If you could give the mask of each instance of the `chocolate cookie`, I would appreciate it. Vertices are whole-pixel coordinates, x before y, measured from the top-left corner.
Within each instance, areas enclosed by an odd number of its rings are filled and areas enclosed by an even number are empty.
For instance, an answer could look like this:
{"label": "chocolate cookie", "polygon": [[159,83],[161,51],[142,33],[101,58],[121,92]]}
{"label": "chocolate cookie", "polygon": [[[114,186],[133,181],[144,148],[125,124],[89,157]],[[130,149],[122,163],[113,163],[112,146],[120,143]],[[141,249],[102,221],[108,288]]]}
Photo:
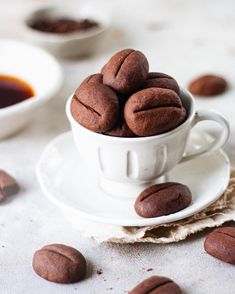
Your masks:
{"label": "chocolate cookie", "polygon": [[208,235],[204,243],[204,247],[206,252],[210,255],[223,261],[235,265],[235,228],[233,227],[222,227],[224,228],[219,228],[214,230],[213,232]]}
{"label": "chocolate cookie", "polygon": [[148,88],[140,91],[132,95],[128,100],[125,106],[124,111],[124,116],[128,126],[136,135],[141,136],[150,136],[160,134],[171,130],[182,124],[186,117],[186,112],[182,104],[179,96],[173,91],[168,89],[156,88]]}
{"label": "chocolate cookie", "polygon": [[114,91],[107,86],[100,83],[92,82],[88,81],[78,88],[75,93],[72,100],[71,107],[71,112],[74,119],[83,126],[88,129],[95,132],[104,132],[112,128],[116,123],[118,118],[119,108],[118,98]]}
{"label": "chocolate cookie", "polygon": [[113,56],[111,58],[102,70],[104,84],[108,85],[116,91],[123,94],[130,93],[134,91],[139,88],[146,78],[148,73],[149,67],[148,62],[146,58],[140,51],[136,51],[132,49],[126,49],[117,53]]}
{"label": "chocolate cookie", "polygon": [[103,82],[103,75],[99,73],[95,74],[93,74],[89,76],[81,83],[79,88],[83,87],[83,86],[88,84],[89,83],[98,83],[102,84]]}
{"label": "chocolate cookie", "polygon": [[105,132],[104,134],[107,135],[117,137],[136,137],[136,136],[129,128],[125,121],[126,120],[120,120],[116,126],[110,130]]}
{"label": "chocolate cookie", "polygon": [[118,120],[116,124],[113,128],[109,130],[104,133],[106,135],[117,137],[136,137],[136,136],[130,129],[127,124],[125,120],[123,110],[124,112],[125,100],[119,95],[118,94],[119,100],[119,116]]}
{"label": "chocolate cookie", "polygon": [[188,187],[179,183],[169,182],[168,183],[158,184],[152,186],[144,190],[139,196],[136,200],[135,205],[135,210],[138,215],[142,217],[148,218],[155,217],[172,214],[185,208],[191,203],[192,196],[190,191]]}
{"label": "chocolate cookie", "polygon": [[0,201],[1,201],[7,197],[15,194],[19,191],[19,186],[15,179],[6,172],[2,170],[0,170]]}
{"label": "chocolate cookie", "polygon": [[41,277],[45,279],[53,282],[62,283],[72,283],[77,282],[85,278],[86,272],[86,261],[83,255],[77,250],[71,247],[61,244],[52,244],[43,247],[43,248],[35,252],[33,259],[33,268],[36,273]]}
{"label": "chocolate cookie", "polygon": [[132,290],[127,293],[132,294],[180,294],[182,293],[179,286],[176,283],[170,279],[166,277],[158,276],[153,276],[151,277],[146,279],[139,284]]}
{"label": "chocolate cookie", "polygon": [[225,79],[219,76],[215,75],[204,75],[199,77],[191,82],[188,88],[191,93],[195,95],[202,96],[212,96],[224,93],[228,85]]}
{"label": "chocolate cookie", "polygon": [[150,72],[152,73],[149,73],[141,88],[143,89],[155,87],[159,88],[170,89],[174,91],[179,95],[180,91],[178,84],[175,79],[168,75],[163,73],[154,72]]}

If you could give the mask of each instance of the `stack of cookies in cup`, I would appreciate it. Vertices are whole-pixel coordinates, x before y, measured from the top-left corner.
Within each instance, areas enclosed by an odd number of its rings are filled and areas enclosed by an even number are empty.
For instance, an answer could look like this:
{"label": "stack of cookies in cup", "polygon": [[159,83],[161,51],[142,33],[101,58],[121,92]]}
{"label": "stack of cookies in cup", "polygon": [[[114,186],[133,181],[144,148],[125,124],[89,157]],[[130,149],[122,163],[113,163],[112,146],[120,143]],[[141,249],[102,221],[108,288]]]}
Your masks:
{"label": "stack of cookies in cup", "polygon": [[76,90],[71,103],[71,112],[74,119],[82,126],[92,131],[106,135],[120,137],[141,137],[157,135],[167,132],[177,127],[185,121],[187,114],[179,96],[180,90],[176,80],[167,74],[156,72],[149,72],[149,66],[148,61],[144,54],[139,51],[131,49],[125,49],[113,55],[109,61],[105,64],[100,73],[94,74],[86,78]]}
{"label": "stack of cookies in cup", "polygon": [[[125,49],[113,55],[110,59],[103,67],[100,73],[94,74],[87,77],[76,90],[72,98],[71,105],[71,113],[76,122],[87,129],[102,135],[127,138],[134,137],[145,137],[157,135],[165,133],[174,129],[183,123],[187,119],[187,114],[180,97],[180,90],[176,80],[167,74],[156,72],[149,72],[149,64],[147,59],[142,52],[131,49]],[[157,217],[174,213],[187,207],[191,202],[191,192],[186,186],[179,183],[167,183],[163,184],[159,184],[148,187],[137,197],[134,208],[138,215],[146,218]]]}

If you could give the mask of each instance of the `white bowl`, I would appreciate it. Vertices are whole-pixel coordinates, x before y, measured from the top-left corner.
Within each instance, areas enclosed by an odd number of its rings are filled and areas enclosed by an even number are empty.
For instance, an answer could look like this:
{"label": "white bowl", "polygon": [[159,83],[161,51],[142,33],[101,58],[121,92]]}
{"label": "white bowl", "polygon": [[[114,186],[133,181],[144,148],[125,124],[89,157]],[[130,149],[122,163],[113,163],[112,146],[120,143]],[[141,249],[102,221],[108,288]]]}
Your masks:
{"label": "white bowl", "polygon": [[15,76],[29,83],[34,90],[35,96],[22,102],[0,109],[0,139],[1,139],[14,133],[25,126],[35,114],[35,113],[40,106],[48,102],[56,93],[62,85],[63,77],[62,70],[55,58],[43,50],[39,48],[18,41],[8,40],[0,40],[0,74],[6,75]]}
{"label": "white bowl", "polygon": [[[94,4],[84,3],[75,3],[71,4],[66,1],[66,5],[49,6],[35,10],[24,19],[24,29],[25,37],[30,41],[42,47],[56,55],[65,57],[82,56],[91,54],[98,49],[99,45],[104,41],[105,34],[110,24],[110,18],[107,12]],[[91,19],[98,22],[100,26],[79,32],[61,34],[42,32],[31,28],[30,26],[36,19],[52,18],[56,17],[66,17],[74,19],[85,19],[83,18]]]}

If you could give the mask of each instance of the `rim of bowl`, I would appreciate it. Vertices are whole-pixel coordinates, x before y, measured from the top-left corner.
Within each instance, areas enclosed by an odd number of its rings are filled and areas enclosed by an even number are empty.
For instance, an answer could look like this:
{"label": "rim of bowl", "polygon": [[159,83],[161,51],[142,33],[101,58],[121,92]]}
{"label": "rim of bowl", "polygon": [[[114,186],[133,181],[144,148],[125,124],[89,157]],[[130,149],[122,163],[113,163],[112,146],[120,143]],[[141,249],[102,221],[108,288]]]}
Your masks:
{"label": "rim of bowl", "polygon": [[[84,40],[98,35],[101,34],[109,28],[111,23],[111,18],[105,10],[101,10],[105,15],[105,19],[101,20],[93,18],[102,26],[85,31],[77,32],[73,32],[65,34],[61,34],[44,32],[34,29],[30,27],[29,22],[33,20],[36,14],[40,12],[44,13],[47,11],[51,10],[55,10],[67,7],[61,4],[57,4],[59,5],[49,5],[32,10],[28,15],[24,17],[23,22],[24,27],[30,34],[34,35],[43,40],[47,40],[49,42],[62,42],[76,40]],[[81,5],[85,5],[83,4],[81,3]],[[71,7],[71,3],[70,6],[68,7]],[[93,7],[95,7],[94,4]]]}
{"label": "rim of bowl", "polygon": [[190,98],[191,102],[191,108],[186,120],[180,125],[172,130],[169,131],[161,134],[157,135],[142,137],[121,137],[109,136],[101,133],[97,133],[90,130],[84,127],[76,121],[73,117],[71,113],[71,106],[70,108],[72,98],[74,94],[70,95],[66,103],[66,111],[67,117],[72,127],[74,126],[80,128],[83,132],[87,133],[91,136],[93,136],[98,139],[100,140],[100,139],[105,141],[132,142],[136,141],[140,142],[151,140],[153,140],[157,138],[161,138],[169,136],[180,131],[187,124],[191,123],[195,113],[195,102],[193,97],[191,93],[184,88],[180,86],[180,97],[182,94]]}
{"label": "rim of bowl", "polygon": [[0,41],[0,45],[1,47],[1,43],[6,43],[4,42],[15,44],[23,45],[34,50],[36,50],[43,54],[52,60],[56,69],[57,75],[56,73],[57,79],[57,80],[53,87],[43,95],[35,95],[21,102],[14,104],[10,106],[6,107],[0,109],[0,118],[13,114],[17,112],[22,112],[29,109],[29,108],[33,108],[38,106],[51,99],[56,92],[60,89],[62,85],[64,80],[64,76],[63,71],[61,67],[55,57],[50,54],[46,51],[39,47],[19,41],[15,40],[7,39],[3,39],[1,40]]}

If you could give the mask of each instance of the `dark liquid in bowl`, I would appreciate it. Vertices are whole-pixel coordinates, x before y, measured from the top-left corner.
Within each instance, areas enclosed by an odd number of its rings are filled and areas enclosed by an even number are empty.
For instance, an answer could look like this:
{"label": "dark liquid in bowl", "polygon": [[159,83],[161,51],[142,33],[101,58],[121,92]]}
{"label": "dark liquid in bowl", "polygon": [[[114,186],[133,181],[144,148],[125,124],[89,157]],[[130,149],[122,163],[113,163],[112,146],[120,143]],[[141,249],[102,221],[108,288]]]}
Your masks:
{"label": "dark liquid in bowl", "polygon": [[16,77],[5,75],[0,75],[0,108],[4,108],[18,103],[30,98],[34,96],[34,91],[32,87],[26,82]]}

